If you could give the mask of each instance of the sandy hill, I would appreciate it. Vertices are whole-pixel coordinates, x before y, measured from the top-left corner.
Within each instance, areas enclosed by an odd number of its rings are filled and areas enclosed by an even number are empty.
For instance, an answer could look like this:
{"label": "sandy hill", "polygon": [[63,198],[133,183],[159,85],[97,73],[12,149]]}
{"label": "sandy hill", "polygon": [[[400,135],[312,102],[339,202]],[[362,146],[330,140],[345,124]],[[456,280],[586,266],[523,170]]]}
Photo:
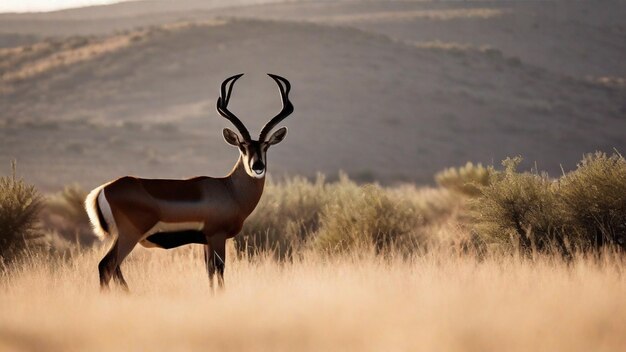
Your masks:
{"label": "sandy hill", "polygon": [[[220,129],[229,124],[213,110],[220,82],[231,73],[248,72],[236,86],[231,108],[255,131],[281,108],[276,88],[263,72],[275,72],[291,79],[296,113],[284,123],[291,128],[286,141],[269,152],[270,172],[311,175],[318,171],[334,174],[339,168],[359,177],[430,182],[433,173],[446,166],[462,164],[469,160],[490,163],[511,155],[523,154],[530,163],[554,173],[573,167],[583,153],[595,150],[625,150],[626,87],[618,64],[607,64],[604,72],[588,70],[581,63],[560,69],[545,65],[547,54],[533,62],[501,48],[489,31],[491,20],[505,25],[502,15],[546,21],[528,10],[496,5],[429,9],[417,4],[423,8],[391,8],[384,4],[277,4],[201,10],[174,18],[159,11],[138,17],[154,25],[133,27],[134,14],[117,17],[128,22],[96,35],[60,35],[41,40],[45,34],[23,29],[10,31],[3,19],[0,28],[6,35],[23,36],[26,41],[0,50],[0,163],[16,157],[22,173],[45,189],[76,181],[90,186],[124,173],[155,177],[181,177],[199,174],[220,175],[227,172],[238,154],[221,140]],[[463,39],[460,30],[451,40],[410,36],[415,27],[442,28],[444,20],[452,29],[472,25],[485,41]],[[602,52],[608,62],[617,62],[615,56],[620,50],[620,23],[604,23],[612,31]],[[41,21],[73,21],[58,13],[42,15]],[[574,49],[569,37],[565,48],[556,58]],[[589,19],[578,27],[582,28],[598,25]],[[594,43],[594,35],[581,38]],[[548,35],[547,46],[556,39]],[[282,10],[288,20],[278,18]],[[522,40],[520,46],[533,44]]]}

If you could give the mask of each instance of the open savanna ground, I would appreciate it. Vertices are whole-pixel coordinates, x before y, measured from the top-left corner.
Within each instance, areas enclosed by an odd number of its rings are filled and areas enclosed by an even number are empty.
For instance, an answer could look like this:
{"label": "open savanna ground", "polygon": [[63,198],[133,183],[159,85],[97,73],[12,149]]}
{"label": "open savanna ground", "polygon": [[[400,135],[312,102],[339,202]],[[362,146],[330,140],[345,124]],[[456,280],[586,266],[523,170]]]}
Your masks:
{"label": "open savanna ground", "polygon": [[215,350],[232,351],[504,351],[620,351],[626,343],[626,284],[623,258],[609,253],[598,257],[577,257],[567,262],[551,257],[536,256],[533,260],[507,256],[493,256],[480,260],[443,251],[412,258],[382,258],[367,252],[330,258],[308,252],[289,262],[278,262],[270,257],[237,257],[233,249],[229,251],[225,290],[212,294],[207,281],[200,248],[186,248],[174,251],[136,251],[122,267],[132,291],[129,295],[117,290],[106,293],[99,292],[96,266],[105,249],[101,247],[71,255],[65,260],[35,256],[27,258],[19,270],[2,275],[0,286],[0,351]]}

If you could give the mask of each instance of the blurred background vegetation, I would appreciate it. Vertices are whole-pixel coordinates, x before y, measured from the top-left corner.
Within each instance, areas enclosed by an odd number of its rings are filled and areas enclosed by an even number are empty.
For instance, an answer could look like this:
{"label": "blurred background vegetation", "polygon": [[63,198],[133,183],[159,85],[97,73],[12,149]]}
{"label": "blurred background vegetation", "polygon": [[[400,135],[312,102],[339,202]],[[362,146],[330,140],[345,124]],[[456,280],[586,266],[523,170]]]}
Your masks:
{"label": "blurred background vegetation", "polygon": [[[480,256],[486,253],[495,252],[529,256],[538,253],[568,257],[576,253],[591,253],[607,248],[621,251],[626,248],[626,160],[617,152],[611,155],[598,152],[584,156],[575,170],[554,178],[536,170],[519,171],[520,157],[508,158],[502,162],[502,168],[469,163],[457,168],[448,168],[435,175],[436,187],[418,187],[412,184],[384,186],[374,183],[357,183],[344,174],[329,182],[322,174],[313,179],[295,177],[269,181],[263,198],[234,241],[236,250],[241,254],[249,256],[269,254],[284,261],[310,251],[325,255],[371,253],[396,256],[421,255],[434,248]],[[0,253],[4,267],[29,251],[46,251],[59,257],[80,246],[98,245],[92,233],[83,205],[86,191],[76,184],[67,186],[62,192],[41,196],[35,188],[16,176],[14,166],[12,175],[0,178]]]}

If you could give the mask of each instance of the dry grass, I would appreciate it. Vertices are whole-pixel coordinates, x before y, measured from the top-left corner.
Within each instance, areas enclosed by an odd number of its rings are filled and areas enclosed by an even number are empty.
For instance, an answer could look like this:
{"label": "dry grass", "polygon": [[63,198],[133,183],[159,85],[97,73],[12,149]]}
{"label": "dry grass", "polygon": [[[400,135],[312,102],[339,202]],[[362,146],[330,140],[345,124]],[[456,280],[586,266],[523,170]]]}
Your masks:
{"label": "dry grass", "polygon": [[482,261],[435,252],[411,260],[383,259],[367,255],[326,259],[314,254],[304,254],[293,262],[280,264],[267,257],[228,259],[226,291],[210,295],[197,246],[175,251],[143,250],[133,254],[123,266],[132,291],[129,295],[118,292],[100,293],[97,286],[96,263],[106,248],[78,253],[66,262],[52,262],[47,258],[29,258],[22,268],[0,278],[0,350],[98,351],[103,350],[252,350],[267,351],[324,350],[387,351],[410,350],[441,351],[616,351],[626,346],[626,281],[623,277],[624,260],[610,254],[602,259],[577,258],[569,264],[545,257],[532,261],[511,257],[493,257]]}

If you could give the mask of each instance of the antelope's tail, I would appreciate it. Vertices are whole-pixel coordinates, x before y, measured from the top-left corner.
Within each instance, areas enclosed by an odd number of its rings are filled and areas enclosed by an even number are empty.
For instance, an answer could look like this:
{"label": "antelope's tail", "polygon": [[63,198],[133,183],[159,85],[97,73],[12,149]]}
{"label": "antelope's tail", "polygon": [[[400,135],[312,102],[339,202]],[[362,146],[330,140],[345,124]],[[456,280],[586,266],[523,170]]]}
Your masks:
{"label": "antelope's tail", "polygon": [[[106,198],[104,189],[108,184],[104,184],[92,190],[87,196],[85,202],[85,207],[95,235],[101,240],[105,239],[106,237],[110,236],[110,228],[115,224],[109,224],[109,221],[113,221],[110,207]],[[111,219],[107,219],[103,211],[107,213]]]}

